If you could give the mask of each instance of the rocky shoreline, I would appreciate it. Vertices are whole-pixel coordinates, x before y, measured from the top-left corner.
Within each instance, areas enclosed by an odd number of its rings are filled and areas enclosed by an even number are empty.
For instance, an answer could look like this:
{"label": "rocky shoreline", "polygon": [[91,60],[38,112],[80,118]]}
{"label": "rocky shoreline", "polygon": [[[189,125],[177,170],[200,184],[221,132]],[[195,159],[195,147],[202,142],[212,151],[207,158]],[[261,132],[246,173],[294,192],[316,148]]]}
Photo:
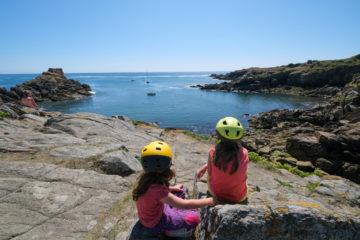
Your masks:
{"label": "rocky shoreline", "polygon": [[[360,90],[360,74],[355,74],[352,82],[345,86],[341,95],[337,95],[328,103],[316,106],[307,110],[302,109],[292,110],[275,110],[263,113],[258,116],[252,118],[249,122],[250,126],[255,130],[253,132],[249,131],[244,139],[244,145],[252,151],[259,153],[273,162],[285,163],[298,168],[304,171],[313,171],[316,169],[320,169],[327,173],[339,175],[356,182],[360,184]],[[352,86],[358,86],[357,89]]]}
{"label": "rocky shoreline", "polygon": [[[131,189],[141,167],[138,161],[141,148],[150,141],[161,140],[168,142],[172,149],[174,157],[173,162],[177,174],[176,182],[184,184],[190,196],[194,186],[194,172],[207,161],[209,148],[214,144],[213,140],[201,140],[187,135],[181,130],[162,129],[149,124],[136,124],[125,116],[106,117],[101,115],[88,113],[64,114],[52,112],[40,117],[37,111],[8,102],[0,104],[0,239],[87,239],[92,240],[155,239],[139,228],[136,206],[131,199]],[[201,223],[196,230],[195,239],[292,239],[297,240],[310,239],[334,239],[355,240],[360,238],[360,186],[353,182],[358,182],[359,131],[360,96],[353,86],[360,84],[360,76],[356,75],[351,83],[339,96],[339,100],[307,110],[276,110],[261,114],[249,121],[255,131],[246,131],[243,141],[244,146],[275,163],[288,164],[305,171],[322,170],[323,176],[310,175],[303,178],[284,169],[268,169],[251,159],[248,169],[248,205],[220,203],[217,207],[201,209]],[[206,180],[204,176],[195,186],[205,194],[207,187]],[[337,153],[342,157],[340,162],[333,158]]]}
{"label": "rocky shoreline", "polygon": [[20,103],[21,98],[24,97],[24,90],[31,90],[32,96],[36,102],[61,101],[66,100],[72,100],[87,97],[92,95],[90,86],[87,84],[82,84],[75,80],[66,78],[62,69],[60,68],[49,68],[47,72],[43,72],[40,76],[37,77],[32,80],[24,82],[24,83],[11,88],[9,92],[4,88],[0,88],[0,103]]}
{"label": "rocky shoreline", "polygon": [[[177,175],[176,182],[184,184],[191,196],[194,172],[207,161],[208,151],[213,144],[212,140],[203,141],[185,134],[180,130],[168,130],[145,124],[134,124],[131,120],[123,116],[110,118],[96,114],[85,113],[69,114],[53,113],[44,117],[24,113],[18,118],[5,117],[0,123],[0,230],[0,239],[67,239],[71,238],[100,240],[111,239],[154,239],[137,228],[137,216],[135,204],[131,199],[131,187],[141,168],[138,159],[142,147],[149,142],[160,139],[169,143],[174,153],[174,165]],[[249,195],[247,205],[237,205],[221,204],[213,208],[203,208],[202,219],[197,231],[195,239],[243,239],[243,236],[260,239],[276,239],[280,236],[299,240],[322,228],[321,233],[329,239],[358,239],[360,230],[360,186],[345,179],[331,175],[302,177],[293,174],[285,170],[267,170],[251,161],[248,170]],[[196,184],[200,192],[206,192],[207,187],[205,177]],[[299,228],[298,222],[303,222],[306,228]],[[334,224],[341,227],[342,231],[333,229]],[[297,236],[299,229],[304,232]]]}
{"label": "rocky shoreline", "polygon": [[211,84],[192,86],[205,90],[216,90],[240,93],[265,93],[288,94],[313,97],[320,97],[329,99],[339,92],[347,83],[351,82],[354,74],[360,72],[360,54],[350,58],[338,60],[319,61],[315,60],[309,60],[305,63],[290,64],[282,66],[269,68],[254,68],[244,69],[224,74],[212,74],[211,77],[221,80],[227,80],[226,82],[215,84]]}

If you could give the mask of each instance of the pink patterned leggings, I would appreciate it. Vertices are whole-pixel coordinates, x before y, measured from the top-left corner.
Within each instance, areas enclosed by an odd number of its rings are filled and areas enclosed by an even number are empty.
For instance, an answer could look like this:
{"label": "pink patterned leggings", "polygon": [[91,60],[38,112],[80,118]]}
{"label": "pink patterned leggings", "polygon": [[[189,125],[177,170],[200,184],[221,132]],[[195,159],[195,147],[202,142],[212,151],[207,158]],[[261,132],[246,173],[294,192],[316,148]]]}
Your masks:
{"label": "pink patterned leggings", "polygon": [[[199,215],[197,211],[193,209],[191,210],[180,209],[167,205],[169,204],[164,204],[164,208],[162,216],[160,220],[157,225],[151,228],[147,228],[151,234],[160,234],[165,232],[179,229],[184,228],[188,229],[195,228],[199,223]],[[185,200],[185,188],[182,192],[178,191],[170,192],[173,194]]]}

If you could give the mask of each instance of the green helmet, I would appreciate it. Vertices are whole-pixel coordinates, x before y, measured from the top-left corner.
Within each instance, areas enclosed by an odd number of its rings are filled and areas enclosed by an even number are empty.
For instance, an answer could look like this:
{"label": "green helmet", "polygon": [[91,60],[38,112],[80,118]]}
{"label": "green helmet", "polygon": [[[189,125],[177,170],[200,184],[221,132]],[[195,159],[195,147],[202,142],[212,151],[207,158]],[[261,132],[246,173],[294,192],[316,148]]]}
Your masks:
{"label": "green helmet", "polygon": [[234,140],[240,139],[243,135],[243,127],[238,119],[237,119],[233,117],[226,117],[224,118],[219,120],[216,126],[216,129],[219,134],[223,137],[227,139]]}

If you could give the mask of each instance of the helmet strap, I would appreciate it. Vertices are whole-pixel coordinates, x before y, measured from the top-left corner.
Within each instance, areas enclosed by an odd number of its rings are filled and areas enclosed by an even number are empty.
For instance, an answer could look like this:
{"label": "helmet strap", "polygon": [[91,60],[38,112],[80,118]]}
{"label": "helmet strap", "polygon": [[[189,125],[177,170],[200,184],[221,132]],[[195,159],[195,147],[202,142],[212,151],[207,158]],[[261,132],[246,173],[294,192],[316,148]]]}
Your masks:
{"label": "helmet strap", "polygon": [[217,139],[217,144],[220,144],[221,142],[220,138],[218,141]]}

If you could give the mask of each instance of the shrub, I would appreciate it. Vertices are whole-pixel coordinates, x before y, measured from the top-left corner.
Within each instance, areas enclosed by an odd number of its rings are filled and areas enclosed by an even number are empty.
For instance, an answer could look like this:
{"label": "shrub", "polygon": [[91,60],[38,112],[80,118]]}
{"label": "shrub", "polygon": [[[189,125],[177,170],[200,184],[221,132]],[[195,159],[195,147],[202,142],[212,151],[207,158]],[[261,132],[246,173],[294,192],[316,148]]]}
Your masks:
{"label": "shrub", "polygon": [[306,189],[307,187],[312,194],[316,188],[320,185],[320,183],[316,183],[310,182],[306,185]]}
{"label": "shrub", "polygon": [[8,114],[10,113],[4,112],[0,110],[0,120],[2,120],[10,115]]}
{"label": "shrub", "polygon": [[312,175],[322,176],[321,172],[320,172],[316,170],[313,172],[304,172],[300,170],[296,167],[290,166],[289,164],[273,163],[269,161],[264,157],[258,155],[257,153],[253,152],[249,152],[248,154],[249,160],[269,170],[280,169],[285,169],[292,173],[300,176],[301,177],[306,177]]}

